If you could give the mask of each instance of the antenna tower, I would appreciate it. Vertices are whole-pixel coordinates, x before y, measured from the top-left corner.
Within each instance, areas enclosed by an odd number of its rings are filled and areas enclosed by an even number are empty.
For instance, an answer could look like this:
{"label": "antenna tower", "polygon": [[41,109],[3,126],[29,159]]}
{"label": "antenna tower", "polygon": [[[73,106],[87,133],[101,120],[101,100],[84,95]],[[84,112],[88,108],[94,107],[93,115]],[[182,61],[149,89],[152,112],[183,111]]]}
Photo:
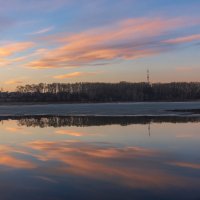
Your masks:
{"label": "antenna tower", "polygon": [[147,73],[147,83],[150,84],[150,72],[148,68]]}

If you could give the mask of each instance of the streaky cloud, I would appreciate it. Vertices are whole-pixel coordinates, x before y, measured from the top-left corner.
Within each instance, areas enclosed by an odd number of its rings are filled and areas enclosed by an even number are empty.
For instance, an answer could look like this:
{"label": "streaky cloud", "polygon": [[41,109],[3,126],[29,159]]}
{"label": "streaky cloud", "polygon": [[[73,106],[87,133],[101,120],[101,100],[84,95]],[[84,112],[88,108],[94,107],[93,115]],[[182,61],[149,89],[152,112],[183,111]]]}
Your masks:
{"label": "streaky cloud", "polygon": [[71,72],[73,73],[64,74],[53,76],[54,79],[58,79],[63,80],[61,79],[75,78],[81,76],[93,75],[101,73],[102,72]]}
{"label": "streaky cloud", "polygon": [[54,29],[54,28],[55,27],[52,26],[42,29],[39,30],[31,33],[28,34],[30,35],[37,35],[47,33]]}
{"label": "streaky cloud", "polygon": [[[46,37],[47,44],[56,43],[57,47],[53,49],[49,49],[44,55],[26,64],[26,66],[34,69],[59,68],[74,66],[79,66],[96,65],[103,62],[113,62],[117,59],[122,60],[132,60],[145,57],[157,55],[164,52],[172,50],[175,48],[174,43],[166,42],[171,40],[174,32],[179,30],[183,30],[188,27],[195,26],[199,24],[198,20],[191,20],[191,18],[186,19],[178,18],[167,19],[163,18],[154,18],[150,19],[146,18],[133,18],[117,22],[111,25],[80,32],[76,34],[67,35],[62,37],[54,35],[51,37]],[[186,42],[194,38],[186,38],[181,41]]]}
{"label": "streaky cloud", "polygon": [[195,41],[197,41],[195,42],[200,41],[200,34],[196,34],[192,35],[181,37],[176,38],[172,39],[171,39],[164,41],[165,43],[174,44],[179,44],[191,42]]}

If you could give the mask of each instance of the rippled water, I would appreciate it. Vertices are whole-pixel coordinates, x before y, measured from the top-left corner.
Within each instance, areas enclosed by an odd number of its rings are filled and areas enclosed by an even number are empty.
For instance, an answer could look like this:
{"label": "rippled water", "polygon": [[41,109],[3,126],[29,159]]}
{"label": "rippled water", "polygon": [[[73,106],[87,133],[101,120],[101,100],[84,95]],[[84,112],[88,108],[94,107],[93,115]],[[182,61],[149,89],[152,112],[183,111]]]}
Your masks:
{"label": "rippled water", "polygon": [[6,199],[35,200],[39,199],[43,200],[90,199],[141,199],[150,200],[159,199],[174,200],[181,199],[195,200],[200,199],[200,124],[199,119],[183,118],[158,118],[154,119],[148,118],[83,118],[72,118],[59,117],[43,118],[38,117],[36,118],[21,118],[17,120],[6,120],[1,122],[0,129],[0,191],[2,200]]}

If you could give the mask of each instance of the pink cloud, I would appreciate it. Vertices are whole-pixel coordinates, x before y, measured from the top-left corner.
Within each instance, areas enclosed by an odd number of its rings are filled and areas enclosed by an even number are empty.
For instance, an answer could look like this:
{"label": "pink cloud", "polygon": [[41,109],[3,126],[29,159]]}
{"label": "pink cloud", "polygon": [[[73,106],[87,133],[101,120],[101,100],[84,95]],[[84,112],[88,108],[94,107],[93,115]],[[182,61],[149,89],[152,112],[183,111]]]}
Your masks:
{"label": "pink cloud", "polygon": [[62,79],[71,78],[79,76],[83,75],[82,74],[81,72],[75,72],[66,74],[60,75],[59,75],[52,77],[55,79]]}
{"label": "pink cloud", "polygon": [[[158,18],[152,19],[140,18],[138,19],[129,19],[118,22],[111,25],[81,32],[77,34],[66,34],[66,36],[53,36],[43,37],[42,40],[48,43],[55,43],[59,46],[52,50],[48,50],[44,55],[26,64],[26,66],[34,69],[68,67],[97,64],[103,61],[112,61],[116,59],[126,60],[127,59],[131,60],[159,54],[170,49],[169,44],[165,42],[171,39],[166,40],[163,43],[162,37],[170,37],[169,33],[179,28],[183,28],[197,24],[199,22],[187,23],[187,19],[174,18],[176,19],[168,19]],[[181,41],[187,41],[195,38],[186,38]]]}
{"label": "pink cloud", "polygon": [[191,35],[183,37],[180,37],[173,39],[166,40],[163,42],[173,44],[186,43],[190,42],[197,41],[199,40],[200,42],[200,34],[195,34],[197,35]]}
{"label": "pink cloud", "polygon": [[74,72],[66,74],[64,74],[53,76],[54,79],[62,79],[73,78],[81,76],[95,75],[101,73],[103,73],[98,71],[96,72]]}

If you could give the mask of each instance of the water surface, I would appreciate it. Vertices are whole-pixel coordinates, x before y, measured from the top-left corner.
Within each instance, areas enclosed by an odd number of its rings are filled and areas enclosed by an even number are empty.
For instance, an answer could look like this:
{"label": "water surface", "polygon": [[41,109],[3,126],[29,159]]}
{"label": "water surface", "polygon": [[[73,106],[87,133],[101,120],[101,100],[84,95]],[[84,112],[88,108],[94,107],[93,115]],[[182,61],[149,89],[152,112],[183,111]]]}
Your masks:
{"label": "water surface", "polygon": [[61,117],[33,117],[31,118],[21,118],[17,120],[7,120],[1,121],[0,130],[0,185],[1,199],[40,200],[91,199],[146,199],[150,200],[159,199],[173,200],[182,199],[195,200],[200,199],[200,131],[200,123],[198,118],[139,118],[95,118],[73,117],[69,118]]}
{"label": "water surface", "polygon": [[137,103],[97,103],[75,104],[59,104],[27,105],[22,105],[24,104],[16,105],[0,105],[0,116],[11,116],[34,115],[48,115],[71,116],[79,115],[90,116],[96,116],[94,115],[103,116],[123,116],[136,115],[145,116],[152,115],[150,116],[173,115],[185,114],[183,113],[172,112],[172,110],[177,109],[181,110],[186,109],[190,110],[191,109],[200,109],[200,102],[141,102]]}

